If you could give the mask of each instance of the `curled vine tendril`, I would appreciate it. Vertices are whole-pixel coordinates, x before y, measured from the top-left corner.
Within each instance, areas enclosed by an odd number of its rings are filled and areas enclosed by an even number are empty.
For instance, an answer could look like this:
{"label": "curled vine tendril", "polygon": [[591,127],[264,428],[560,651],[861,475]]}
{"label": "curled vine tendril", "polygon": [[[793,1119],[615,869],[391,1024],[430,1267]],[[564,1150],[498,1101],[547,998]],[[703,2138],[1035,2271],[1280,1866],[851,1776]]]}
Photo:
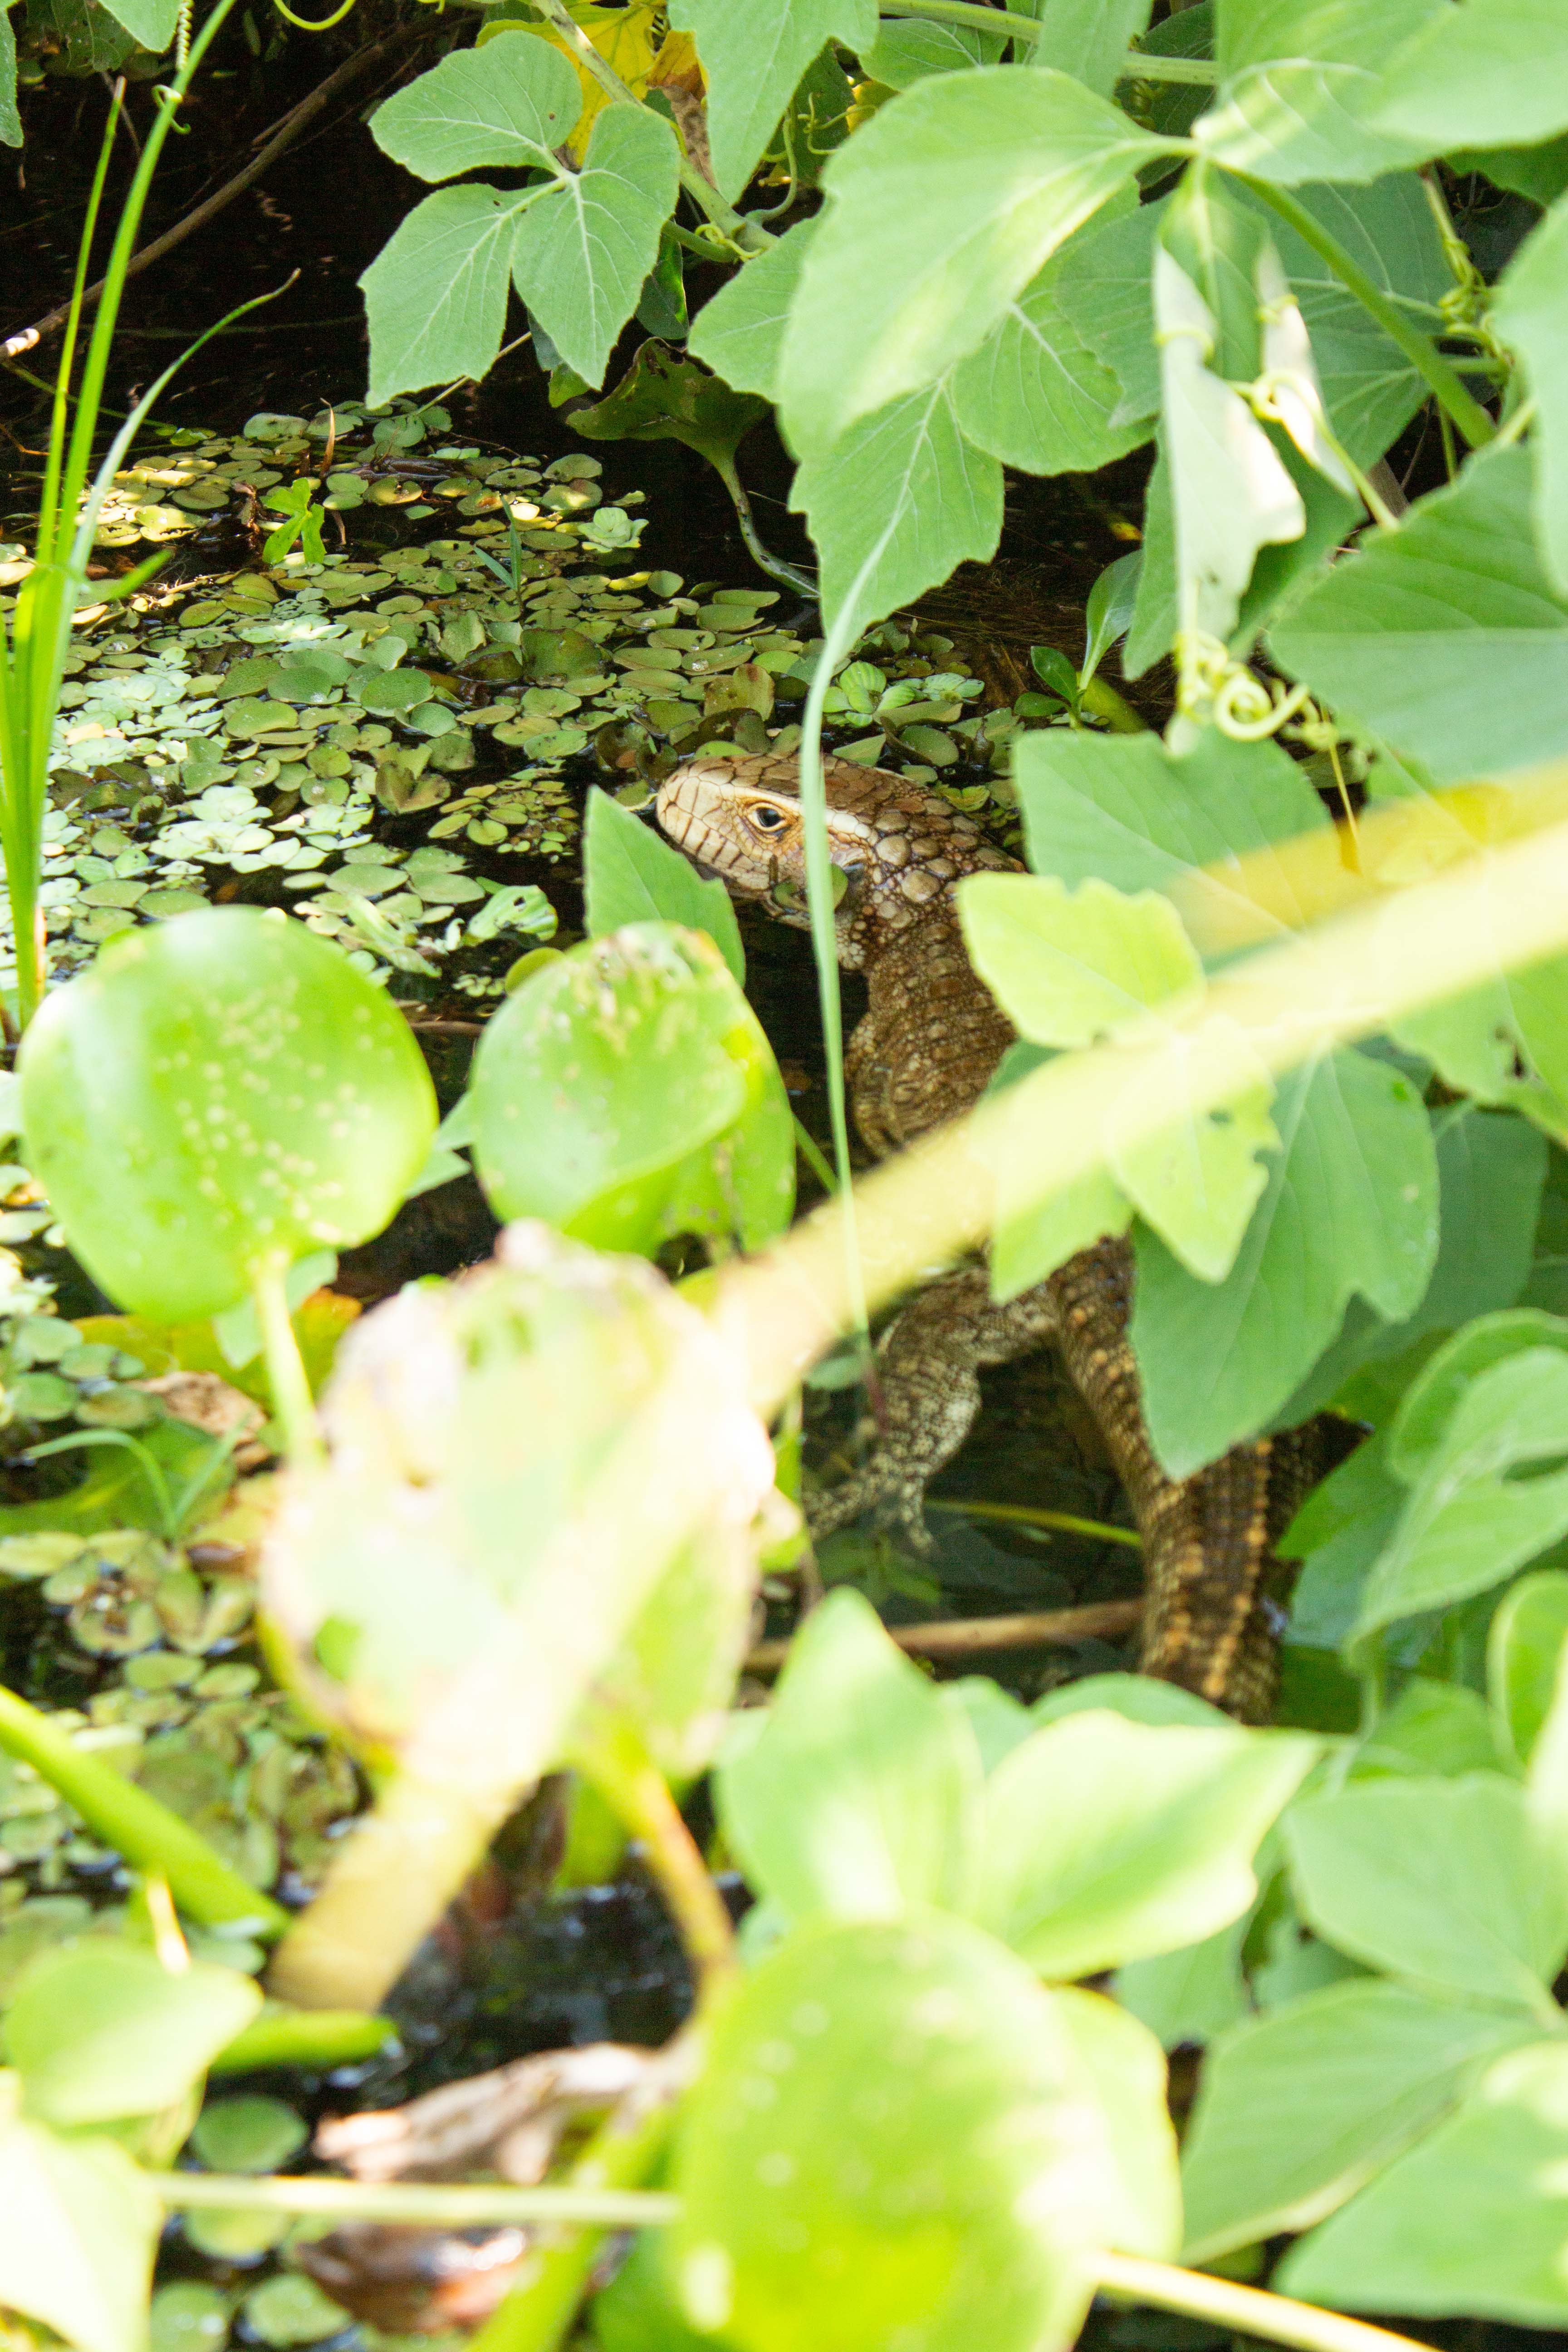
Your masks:
{"label": "curled vine tendril", "polygon": [[1266,683],[1243,664],[1233,659],[1223,642],[1202,632],[1182,632],[1176,645],[1180,676],[1177,705],[1183,715],[1196,723],[1209,722],[1231,740],[1258,741],[1277,735],[1285,725],[1311,708],[1305,686],[1288,688],[1279,681]]}

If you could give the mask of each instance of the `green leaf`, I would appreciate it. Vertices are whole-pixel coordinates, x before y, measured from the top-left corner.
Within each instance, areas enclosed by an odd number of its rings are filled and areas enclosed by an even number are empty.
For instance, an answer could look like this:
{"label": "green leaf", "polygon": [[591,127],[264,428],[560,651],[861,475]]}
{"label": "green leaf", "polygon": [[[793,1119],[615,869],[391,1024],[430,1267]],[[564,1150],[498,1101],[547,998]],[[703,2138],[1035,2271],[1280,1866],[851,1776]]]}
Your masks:
{"label": "green leaf", "polygon": [[767,147],[795,89],[825,46],[836,38],[858,54],[871,47],[877,35],[876,0],[795,0],[781,9],[774,0],[671,0],[669,24],[694,36],[706,79],[709,134],[716,183],[723,195],[738,198]]}
{"label": "green leaf", "polygon": [[1058,246],[1144,164],[1173,143],[1142,134],[1125,116],[1066,75],[1018,67],[997,67],[924,79],[889,103],[836,154],[822,181],[831,199],[807,255],[785,339],[779,380],[783,421],[791,442],[805,456],[820,457],[854,421],[931,383],[979,346]]}
{"label": "green leaf", "polygon": [[1568,2050],[1552,2042],[1514,2052],[1492,2065],[1460,2111],[1392,2167],[1339,2214],[1287,2254],[1274,2280],[1280,2292],[1343,2308],[1423,2314],[1464,2313],[1543,2327],[1560,2327],[1568,2313],[1563,2252],[1568,2223]]}
{"label": "green leaf", "polygon": [[1214,1935],[1179,1950],[1132,1962],[1115,1972],[1110,1988],[1117,2000],[1144,2023],[1168,2052],[1184,2045],[1203,2045],[1248,2013],[1247,1990],[1242,1973],[1242,1952],[1252,1915],[1249,1911]]}
{"label": "green leaf", "polygon": [[17,101],[16,39],[7,6],[0,8],[0,143],[18,148],[25,142]]}
{"label": "green leaf", "polygon": [[1214,107],[1194,124],[1193,136],[1206,153],[1228,168],[1289,184],[1319,180],[1368,182],[1435,152],[1428,142],[1384,128],[1377,110],[1389,89],[1397,85],[1393,65],[1405,44],[1436,14],[1446,13],[1449,0],[1384,0],[1373,11],[1356,0],[1228,0],[1217,16],[1220,86]]}
{"label": "green leaf", "polygon": [[1097,578],[1087,603],[1085,613],[1086,650],[1079,684],[1086,686],[1098,670],[1106,652],[1127,633],[1134,609],[1141,555],[1136,552],[1115,560]]}
{"label": "green leaf", "polygon": [[234,1306],[259,1274],[326,1248],[352,1247],[384,1228],[424,1163],[437,1124],[435,1095],[419,1048],[398,1009],[337,950],[295,922],[246,908],[189,914],[110,941],[89,971],[52,993],[30,1029],[21,1071],[33,1165],[78,1254],[110,1296],[132,1311],[172,1321],[199,1318]]}
{"label": "green leaf", "polygon": [[601,384],[614,343],[637,306],[644,282],[657,262],[662,228],[678,194],[679,149],[672,125],[648,110],[617,103],[605,106],[596,116],[582,171],[562,174],[554,190],[528,206],[519,222],[510,262],[518,291],[565,361],[588,384]]}
{"label": "green leaf", "polygon": [[692,322],[687,349],[736,390],[755,394],[772,402],[775,395],[779,358],[789,313],[805,257],[816,230],[814,217],[796,223],[779,241],[751,260],[711,297]]}
{"label": "green leaf", "polygon": [[35,1962],[15,1994],[0,2032],[6,2059],[21,2074],[26,2112],[49,2125],[77,2126],[155,2114],[186,2098],[221,2051],[260,2011],[263,1996],[250,1976],[198,1961],[180,1974],[165,1969],[149,1949],[93,1937]]}
{"label": "green leaf", "polygon": [[[1526,1349],[1479,1371],[1467,1385],[1429,1458],[1422,1465],[1399,1524],[1368,1579],[1352,1641],[1359,1645],[1388,1623],[1486,1591],[1568,1532],[1568,1472],[1549,1469],[1563,1461],[1568,1414],[1568,1357],[1555,1346]],[[1394,1429],[1394,1465],[1403,1470],[1398,1450],[1401,1434],[1426,1391],[1420,1382],[1408,1395]]]}
{"label": "green leaf", "polygon": [[1069,1980],[1142,1957],[1183,1948],[1225,1926],[1247,1908],[1257,1892],[1251,1860],[1260,1840],[1316,1759],[1318,1743],[1300,1736],[1142,1725],[1102,1709],[1047,1725],[1005,1757],[985,1782],[973,1915],[1047,1976]]}
{"label": "green leaf", "polygon": [[1568,1128],[1568,959],[1553,958],[1517,971],[1500,975],[1479,988],[1425,1008],[1391,1025],[1395,1039],[1429,1060],[1448,1085],[1484,1102],[1514,1108],[1554,1136]]}
{"label": "green leaf", "polygon": [[584,878],[586,925],[590,936],[598,936],[628,924],[660,919],[708,933],[738,985],[744,986],[745,961],[733,906],[721,880],[701,878],[691,863],[657,833],[597,787],[590,788],[584,829]]}
{"label": "green leaf", "polygon": [[1113,430],[1155,417],[1160,406],[1160,353],[1153,338],[1152,257],[1169,199],[1134,207],[1123,216],[1097,219],[1068,241],[1051,265],[1051,278],[1059,306],[1086,345],[1117,380],[1121,394],[1108,423]]}
{"label": "green leaf", "polygon": [[1036,11],[1042,30],[1032,57],[1036,66],[1058,68],[1075,77],[1109,100],[1119,82],[1128,79],[1127,48],[1143,35],[1152,10],[1150,0],[1047,0]]}
{"label": "green leaf", "polygon": [[1497,1772],[1505,1769],[1486,1702],[1471,1688],[1413,1675],[1360,1745],[1349,1778],[1353,1780],[1411,1773],[1457,1778],[1474,1771]]}
{"label": "green leaf", "polygon": [[[112,2141],[98,2137],[64,2140],[47,2128],[15,2118],[14,2112],[0,2122],[0,2305],[50,2327],[78,2352],[143,2352],[153,2261],[163,2214],[137,2165]],[[13,2093],[13,2084],[0,2079],[0,2095]]]}
{"label": "green leaf", "polygon": [[642,922],[577,947],[531,974],[489,1023],[473,1066],[475,1160],[488,1197],[500,1217],[541,1216],[599,1247],[650,1251],[670,1234],[738,1234],[750,1249],[784,1230],[793,1208],[795,1147],[792,1116],[771,1046],[708,933]]}
{"label": "green leaf", "polygon": [[1423,142],[1428,152],[1439,152],[1452,145],[1528,144],[1568,128],[1568,24],[1553,0],[1466,0],[1461,9],[1437,9],[1420,34],[1399,55],[1389,75],[1386,93],[1373,117],[1377,127]]}
{"label": "green leaf", "polygon": [[836,1590],[804,1622],[767,1717],[742,1717],[717,1773],[718,1808],[725,1836],[757,1893],[791,1922],[823,1915],[841,1919],[896,1918],[912,1907],[963,1908],[980,1782],[979,1754],[970,1727],[891,1643],[868,1604],[858,1592]]}
{"label": "green leaf", "polygon": [[1488,1688],[1498,1744],[1522,1768],[1528,1764],[1552,1707],[1568,1634],[1568,1572],[1546,1569],[1520,1579],[1505,1594],[1492,1620],[1488,1644]]}
{"label": "green leaf", "polygon": [[996,551],[1003,517],[1003,469],[994,458],[968,445],[959,427],[950,383],[944,380],[858,421],[823,460],[801,465],[791,493],[791,509],[805,512],[820,557],[823,616],[830,627],[848,614],[858,632],[941,583],[965,559],[986,561]]}
{"label": "green leaf", "polygon": [[1289,1639],[1300,1644],[1336,1648],[1347,1638],[1356,1617],[1366,1576],[1389,1540],[1405,1502],[1405,1490],[1388,1467],[1387,1431],[1378,1431],[1315,1488],[1291,1523],[1284,1539],[1289,1555],[1304,1561],[1292,1595]]}
{"label": "green leaf", "polygon": [[800,1930],[751,1972],[714,2021],[709,2063],[684,2106],[671,2182],[682,2202],[673,2249],[682,2299],[692,2323],[752,2352],[894,2352],[917,2341],[930,2352],[1021,2352],[1071,2341],[1093,2293],[1090,2249],[1126,2211],[1127,2191],[1102,2110],[1059,2006],[1020,1962],[963,1923],[933,1916],[917,1924],[816,1925]]}
{"label": "green leaf", "polygon": [[1515,254],[1496,289],[1490,308],[1496,331],[1523,359],[1537,411],[1531,444],[1533,461],[1533,512],[1537,544],[1558,590],[1568,594],[1568,201],[1560,201]]}
{"label": "green leaf", "polygon": [[1280,2232],[1304,2231],[1342,2204],[1455,2105],[1481,2065],[1531,2030],[1509,2017],[1427,2000],[1397,1985],[1362,1980],[1331,1985],[1223,2035],[1209,2052],[1184,2153],[1183,2181],[1187,2235],[1183,2260],[1195,2264]]}
{"label": "green leaf", "polygon": [[1284,669],[1342,715],[1356,718],[1427,769],[1436,783],[1501,774],[1561,755],[1568,744],[1568,599],[1552,586],[1535,551],[1531,532],[1532,462],[1529,449],[1510,448],[1469,460],[1456,484],[1420,499],[1396,532],[1376,532],[1307,594],[1270,635],[1270,648]]}
{"label": "green leaf", "polygon": [[104,0],[107,13],[132,34],[140,46],[157,54],[167,48],[174,37],[178,16],[178,0]]}
{"label": "green leaf", "polygon": [[1173,1476],[1184,1476],[1269,1424],[1338,1330],[1350,1298],[1359,1295],[1390,1320],[1413,1314],[1426,1287],[1439,1239],[1437,1170],[1430,1127],[1416,1088],[1393,1066],[1348,1048],[1310,1063],[1280,1078],[1272,1108],[1279,1144],[1235,1262],[1218,1284],[1194,1279],[1156,1234],[1140,1230],[1132,1334],[1151,1434],[1159,1458]]}
{"label": "green leaf", "polygon": [[965,26],[881,18],[872,46],[861,55],[861,64],[868,78],[897,91],[931,74],[963,70],[999,60],[1006,42]]}
{"label": "green leaf", "polygon": [[1409,1486],[1431,1466],[1447,1441],[1453,1417],[1480,1374],[1531,1348],[1568,1350],[1568,1320],[1529,1307],[1490,1314],[1469,1323],[1425,1364],[1403,1398],[1392,1427],[1391,1461],[1398,1475]]}
{"label": "green leaf", "polygon": [[1154,2259],[1173,2259],[1181,2241],[1181,2215],[1175,2139],[1166,2102],[1167,2071],[1160,2044],[1141,2021],[1099,1993],[1063,1989],[1055,1994],[1055,2007],[1090,2082],[1107,2133],[1113,2181],[1112,2199],[1100,2223],[1105,2241],[1115,2247]]}
{"label": "green leaf", "polygon": [[390,97],[371,118],[372,135],[385,154],[424,180],[437,181],[486,165],[530,167],[554,174],[560,169],[555,152],[568,139],[583,110],[583,88],[574,66],[562,51],[531,34],[516,32],[485,41],[484,47],[458,49]]}
{"label": "green leaf", "polygon": [[1037,473],[1092,472],[1147,439],[1147,427],[1140,418],[1114,424],[1122,387],[1084,339],[1061,290],[1064,266],[1075,247],[1054,257],[1010,303],[984,344],[958,366],[953,383],[957,417],[968,439],[1005,462]]}
{"label": "green leaf", "polygon": [[1317,1933],[1366,1965],[1387,1971],[1439,1998],[1468,1998],[1543,2015],[1552,2007],[1547,1990],[1568,1950],[1568,1874],[1533,1830],[1521,1790],[1500,1776],[1481,1772],[1460,1780],[1415,1779],[1363,1783],[1294,1806],[1283,1827],[1301,1915]]}
{"label": "green leaf", "polygon": [[[1130,1142],[1120,1139],[1114,1112],[1109,1124],[1110,1171],[1142,1215],[1185,1267],[1205,1284],[1220,1284],[1232,1266],[1268,1178],[1258,1155],[1279,1143],[1269,1112],[1274,1087],[1260,1062],[1251,1085],[1237,1090],[1225,1105],[1191,1114],[1152,1135],[1135,1134]],[[1188,1042],[1178,1035],[1171,1041],[1173,1055],[1184,1058]]]}
{"label": "green leaf", "polygon": [[1460,175],[1477,170],[1500,187],[1526,196],[1546,209],[1568,189],[1568,132],[1555,139],[1531,145],[1455,150],[1447,160]]}
{"label": "green leaf", "polygon": [[1086,879],[1072,892],[1057,877],[984,873],[963,879],[957,895],[965,944],[973,967],[1025,1038],[1061,1048],[1086,1046],[1155,1006],[1168,1006],[1202,990],[1202,967],[1170,900],[1151,890],[1129,897],[1102,880]]}
{"label": "green leaf", "polygon": [[522,199],[479,184],[446,189],[426,199],[407,215],[359,281],[364,294],[372,354],[368,398],[378,405],[400,391],[416,390],[443,380],[453,369],[481,381],[496,360],[504,327],[514,239]]}
{"label": "green leaf", "polygon": [[640,344],[629,370],[614,389],[597,403],[573,410],[573,431],[591,438],[651,440],[674,439],[697,451],[722,472],[731,467],[741,442],[768,413],[765,400],[739,392],[654,340]]}
{"label": "green leaf", "polygon": [[[1179,758],[1152,733],[1120,738],[1039,729],[1024,736],[1015,747],[1014,771],[1029,864],[1037,874],[1058,876],[1070,886],[1096,875],[1122,891],[1161,890],[1174,900],[1191,936],[1206,957],[1222,951],[1256,925],[1255,892],[1276,908],[1284,927],[1310,920],[1310,908],[1296,893],[1285,867],[1258,855],[1275,845],[1328,826],[1326,812],[1300,768],[1272,742],[1237,743],[1209,729]],[[1246,895],[1227,889],[1224,872],[1246,859]]]}

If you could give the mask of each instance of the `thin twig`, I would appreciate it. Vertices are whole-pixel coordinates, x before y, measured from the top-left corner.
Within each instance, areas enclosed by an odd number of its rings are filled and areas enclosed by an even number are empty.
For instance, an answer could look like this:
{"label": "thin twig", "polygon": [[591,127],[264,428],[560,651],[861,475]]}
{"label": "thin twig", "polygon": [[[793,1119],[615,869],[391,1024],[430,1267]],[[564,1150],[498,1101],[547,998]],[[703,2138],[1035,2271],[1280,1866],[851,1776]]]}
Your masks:
{"label": "thin twig", "polygon": [[[200,205],[134,255],[127,268],[126,277],[141,272],[208,222],[255,183],[331,101],[374,65],[429,29],[426,24],[402,26],[384,39],[357,51],[283,118],[267,142],[244,168]],[[68,302],[58,306],[30,326],[13,334],[0,347],[0,361],[19,358],[65,324],[70,308]],[[104,289],[102,278],[84,291],[83,308],[94,303]]]}
{"label": "thin twig", "polygon": [[[886,1628],[891,1640],[908,1654],[935,1658],[963,1657],[1000,1649],[1068,1645],[1090,1638],[1112,1639],[1133,1630],[1144,1605],[1137,1599],[1054,1611],[942,1622],[926,1625]],[[789,1638],[761,1643],[747,1655],[746,1671],[756,1674],[774,1673],[785,1664],[793,1644]]]}
{"label": "thin twig", "polygon": [[362,2183],[326,2177],[230,2177],[186,2172],[153,2172],[142,2178],[169,2210],[238,2210],[304,2214],[455,2230],[491,2223],[582,2223],[615,2227],[659,2226],[679,2215],[678,2200],[666,2194],[563,2183],[522,2189],[507,2184]]}

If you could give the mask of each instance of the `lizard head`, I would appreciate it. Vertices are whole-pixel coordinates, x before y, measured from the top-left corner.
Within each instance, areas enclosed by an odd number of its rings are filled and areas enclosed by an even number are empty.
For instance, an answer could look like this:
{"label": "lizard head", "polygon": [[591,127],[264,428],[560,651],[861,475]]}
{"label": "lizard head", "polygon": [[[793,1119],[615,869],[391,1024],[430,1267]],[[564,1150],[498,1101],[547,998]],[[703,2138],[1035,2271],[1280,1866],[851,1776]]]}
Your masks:
{"label": "lizard head", "polygon": [[[835,908],[839,962],[850,970],[872,961],[885,937],[905,929],[946,901],[958,875],[984,866],[1006,867],[1013,862],[985,844],[975,827],[939,796],[923,792],[898,774],[831,759],[825,763],[827,835],[832,863],[847,884]],[[721,877],[734,897],[763,902],[768,912],[799,929],[808,928],[804,829],[795,761],[763,756],[731,760],[699,759],[675,770],[660,787],[657,803],[658,822],[669,839],[703,869]]]}

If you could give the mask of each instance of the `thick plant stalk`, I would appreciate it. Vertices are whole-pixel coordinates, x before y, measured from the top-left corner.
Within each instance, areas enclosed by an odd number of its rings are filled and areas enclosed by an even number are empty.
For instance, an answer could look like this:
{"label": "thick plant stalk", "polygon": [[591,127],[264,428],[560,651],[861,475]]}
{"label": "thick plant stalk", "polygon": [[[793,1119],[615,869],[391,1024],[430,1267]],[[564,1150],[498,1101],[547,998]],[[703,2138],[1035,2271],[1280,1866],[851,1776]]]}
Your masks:
{"label": "thick plant stalk", "polygon": [[1150,2260],[1105,2252],[1094,2258],[1100,2286],[1144,2304],[1216,2323],[1222,2327],[1295,2347],[1300,2352],[1427,2352],[1427,2347],[1413,2339],[1347,2316],[1215,2276]]}
{"label": "thick plant stalk", "polygon": [[495,2184],[364,2183],[326,2177],[231,2176],[181,2171],[143,2176],[162,2202],[171,2210],[246,2210],[454,2231],[494,2223],[577,2224],[610,2229],[662,2226],[677,2217],[679,2206],[672,2196],[572,2181],[531,2188]]}

